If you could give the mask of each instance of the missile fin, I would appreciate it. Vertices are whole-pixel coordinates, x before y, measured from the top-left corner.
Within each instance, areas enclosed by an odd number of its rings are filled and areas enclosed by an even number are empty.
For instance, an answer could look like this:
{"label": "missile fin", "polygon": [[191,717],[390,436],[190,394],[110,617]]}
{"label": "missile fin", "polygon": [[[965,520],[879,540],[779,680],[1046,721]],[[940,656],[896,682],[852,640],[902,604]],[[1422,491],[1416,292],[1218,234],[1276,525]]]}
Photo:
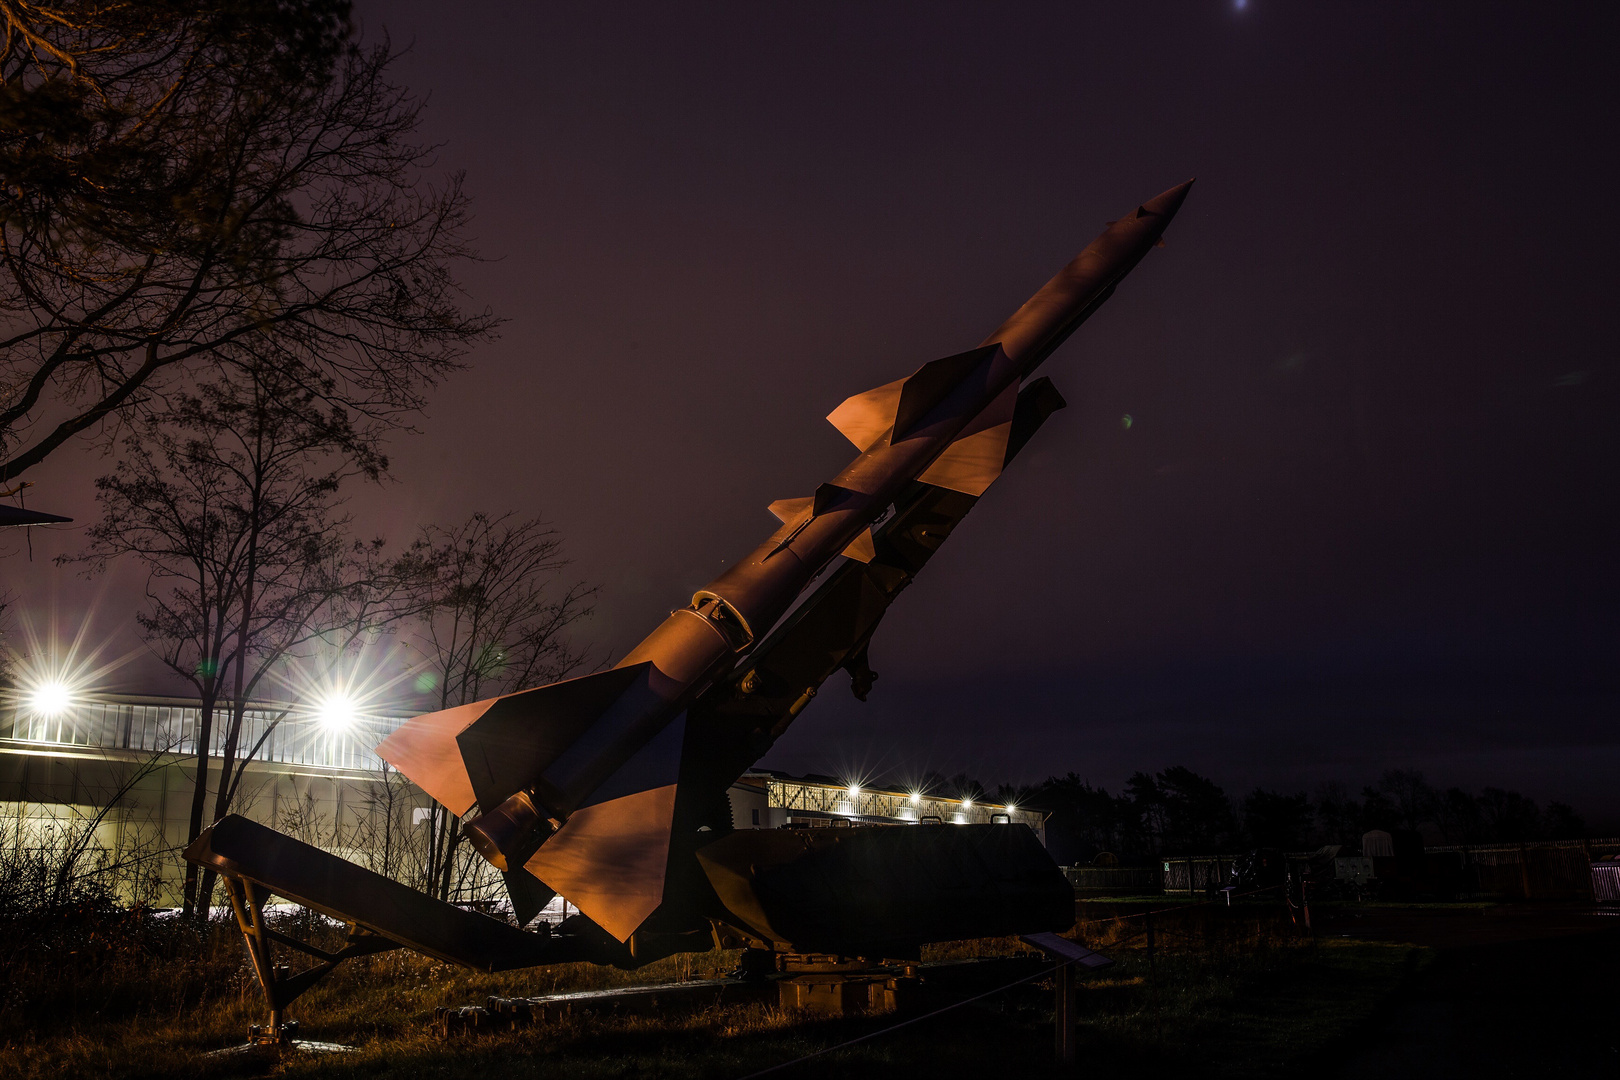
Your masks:
{"label": "missile fin", "polygon": [[[771,538],[778,541],[766,559],[788,546],[793,540],[815,517],[839,506],[858,493],[834,484],[824,482],[810,498],[779,500],[768,507],[783,524]],[[809,516],[805,516],[805,509],[809,509]]]}
{"label": "missile fin", "polygon": [[993,344],[929,362],[905,379],[890,383],[847,399],[826,418],[861,451],[870,450],[886,433],[893,432],[892,439],[903,438],[978,367],[1000,347]]}
{"label": "missile fin", "polygon": [[905,381],[893,420],[892,442],[907,437],[928,414],[1000,349],[998,344],[992,344],[929,362]]}
{"label": "missile fin", "polygon": [[921,481],[977,497],[982,494],[1001,473],[1007,460],[1007,447],[1017,406],[1018,388],[1014,383],[967,425],[962,434],[917,477]]}
{"label": "missile fin", "polygon": [[615,772],[526,863],[527,871],[547,883],[618,940],[623,943],[662,902],[668,864],[677,783],[686,724],[684,712]]}
{"label": "missile fin", "polygon": [[812,516],[819,516],[841,505],[856,492],[831,483],[825,483],[819,486],[812,499]]}
{"label": "missile fin", "polygon": [[869,563],[877,556],[871,528],[866,528],[842,551],[843,555],[863,563]]}
{"label": "missile fin", "polygon": [[776,500],[768,506],[769,511],[783,524],[788,524],[802,516],[804,512],[812,507],[814,501],[812,497],[797,498]]}
{"label": "missile fin", "polygon": [[905,379],[901,379],[846,399],[826,418],[863,453],[877,443],[893,426]]}
{"label": "missile fin", "polygon": [[1010,422],[956,440],[917,478],[924,482],[979,497],[1003,471],[1011,426]]}
{"label": "missile fin", "polygon": [[525,869],[519,868],[502,874],[519,928],[526,927],[557,894]]}
{"label": "missile fin", "polygon": [[479,718],[456,735],[455,741],[479,805],[489,810],[529,784],[630,689],[649,680],[651,661],[612,669],[495,699]]}
{"label": "missile fin", "polygon": [[498,699],[488,699],[432,713],[420,715],[408,720],[378,744],[375,752],[434,799],[459,816],[471,809],[477,797],[456,740],[457,736],[486,712]]}
{"label": "missile fin", "polygon": [[1005,463],[1010,463],[1043,423],[1055,412],[1067,406],[1066,402],[1048,377],[1043,376],[1026,385],[1018,394],[1010,433],[1006,449]]}

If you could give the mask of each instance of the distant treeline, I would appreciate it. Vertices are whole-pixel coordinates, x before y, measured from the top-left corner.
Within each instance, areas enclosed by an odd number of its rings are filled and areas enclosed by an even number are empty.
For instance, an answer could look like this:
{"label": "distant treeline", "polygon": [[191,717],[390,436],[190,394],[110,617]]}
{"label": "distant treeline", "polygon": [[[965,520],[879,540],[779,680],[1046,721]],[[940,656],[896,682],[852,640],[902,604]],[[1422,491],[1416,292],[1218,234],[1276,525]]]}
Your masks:
{"label": "distant treeline", "polygon": [[1234,852],[1263,846],[1298,851],[1335,843],[1356,847],[1367,830],[1420,830],[1448,844],[1478,844],[1578,838],[1586,835],[1586,824],[1566,803],[1550,802],[1544,808],[1518,792],[1488,786],[1476,794],[1454,787],[1442,790],[1430,785],[1419,772],[1392,769],[1357,795],[1339,783],[1322,784],[1313,795],[1256,789],[1241,798],[1229,796],[1217,783],[1180,764],[1155,774],[1136,772],[1117,796],[1070,773],[1028,789],[1001,788],[999,796],[1050,811],[1047,827],[1048,846],[1060,863],[1087,861],[1104,850],[1131,862],[1171,855]]}

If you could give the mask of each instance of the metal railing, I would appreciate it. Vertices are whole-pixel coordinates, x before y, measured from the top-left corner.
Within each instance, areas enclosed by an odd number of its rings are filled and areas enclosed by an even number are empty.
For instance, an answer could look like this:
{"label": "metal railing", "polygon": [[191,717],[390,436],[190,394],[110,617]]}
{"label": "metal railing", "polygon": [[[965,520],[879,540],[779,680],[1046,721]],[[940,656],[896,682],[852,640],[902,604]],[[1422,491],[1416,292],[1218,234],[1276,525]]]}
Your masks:
{"label": "metal railing", "polygon": [[1163,884],[1160,870],[1155,867],[1121,867],[1072,866],[1060,868],[1078,895],[1098,896],[1105,895],[1161,893]]}
{"label": "metal railing", "polygon": [[[49,716],[14,706],[0,706],[0,738],[27,743],[195,755],[201,716],[199,705],[168,699],[104,699],[80,702]],[[328,769],[380,770],[384,764],[372,749],[405,719],[361,716],[340,727],[324,724],[301,706],[257,702],[245,711],[236,754],[240,761],[265,737],[251,760]],[[209,743],[210,756],[223,756],[230,716],[228,708],[216,706]]]}
{"label": "metal railing", "polygon": [[842,787],[826,783],[770,777],[766,781],[767,806],[786,810],[848,818],[914,822],[935,818],[944,823],[964,824],[1009,821],[1027,825],[1039,834],[1043,831],[1045,815],[1039,812],[974,801],[968,804],[960,800],[922,794]]}

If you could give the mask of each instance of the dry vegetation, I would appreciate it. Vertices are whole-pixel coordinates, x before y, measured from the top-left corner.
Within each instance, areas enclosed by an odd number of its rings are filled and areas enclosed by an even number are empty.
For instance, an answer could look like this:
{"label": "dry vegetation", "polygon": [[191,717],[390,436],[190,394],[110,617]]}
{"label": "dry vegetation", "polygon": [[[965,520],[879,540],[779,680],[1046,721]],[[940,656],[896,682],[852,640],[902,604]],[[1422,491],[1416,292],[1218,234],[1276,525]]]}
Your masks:
{"label": "dry vegetation", "polygon": [[[397,952],[350,962],[294,1006],[305,1036],[357,1046],[344,1054],[220,1055],[209,1052],[240,1042],[248,1024],[262,1019],[259,996],[233,928],[221,923],[204,934],[170,916],[89,903],[6,921],[0,947],[0,1075],[21,1077],[302,1075],[488,1077],[744,1076],[893,1025],[897,1017],[805,1023],[755,1004],[645,1017],[578,1017],[510,1032],[438,1039],[430,1028],[434,1007],[479,1004],[486,998],[714,976],[735,962],[733,953],[678,957],[629,973],[577,964],[488,977]],[[1120,1068],[1141,1074],[1280,1075],[1343,1039],[1423,960],[1419,949],[1360,944],[1312,944],[1289,931],[1274,909],[1193,909],[1157,915],[1151,958],[1139,918],[1118,918],[1118,907],[1088,904],[1077,936],[1118,960],[1117,967],[1084,980],[1081,1042],[1088,1068]],[[850,1075],[994,1070],[996,1075],[1050,1075],[1051,990],[1039,980],[772,1075],[808,1075],[812,1068]],[[931,957],[1006,954],[1020,946],[1000,939],[935,948]]]}

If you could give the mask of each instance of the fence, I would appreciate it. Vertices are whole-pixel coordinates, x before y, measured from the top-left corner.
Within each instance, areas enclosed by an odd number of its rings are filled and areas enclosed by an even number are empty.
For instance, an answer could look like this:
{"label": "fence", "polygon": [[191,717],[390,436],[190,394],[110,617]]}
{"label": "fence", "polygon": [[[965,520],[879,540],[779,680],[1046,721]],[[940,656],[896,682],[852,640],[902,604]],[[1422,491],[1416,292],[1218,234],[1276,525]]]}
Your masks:
{"label": "fence", "polygon": [[1606,904],[1620,904],[1620,861],[1601,864],[1594,864],[1592,868],[1592,885],[1595,901]]}
{"label": "fence", "polygon": [[[1546,900],[1594,900],[1594,862],[1620,855],[1620,837],[1507,844],[1429,847],[1423,852],[1424,881],[1415,883],[1422,889],[1444,895]],[[1176,856],[1162,859],[1158,868],[1065,867],[1064,871],[1079,896],[1100,896],[1150,892],[1197,894],[1230,885],[1233,856]],[[1306,858],[1308,853],[1293,853],[1288,858]],[[1613,874],[1620,890],[1619,868]]]}
{"label": "fence", "polygon": [[1097,867],[1075,866],[1063,868],[1063,872],[1075,889],[1077,897],[1125,896],[1157,893],[1161,891],[1160,872],[1150,867]]}
{"label": "fence", "polygon": [[[14,708],[0,708],[0,738],[40,744],[195,754],[201,709],[195,704],[154,698],[143,700],[107,700],[80,702],[49,717]],[[254,705],[245,710],[237,753],[241,759],[270,731],[252,760],[332,769],[377,770],[383,766],[372,747],[401,724],[401,719],[358,717],[343,727],[324,726],[304,712],[280,705]],[[211,736],[211,756],[222,756],[229,719],[227,708],[216,708]]]}
{"label": "fence", "polygon": [[1163,887],[1166,893],[1200,893],[1212,890],[1217,890],[1229,885],[1234,858],[1229,856],[1168,857],[1162,861]]}
{"label": "fence", "polygon": [[1496,845],[1434,847],[1425,852],[1431,879],[1451,878],[1456,892],[1516,899],[1557,899],[1590,900],[1594,898],[1592,862],[1620,854],[1620,838],[1605,838]]}

